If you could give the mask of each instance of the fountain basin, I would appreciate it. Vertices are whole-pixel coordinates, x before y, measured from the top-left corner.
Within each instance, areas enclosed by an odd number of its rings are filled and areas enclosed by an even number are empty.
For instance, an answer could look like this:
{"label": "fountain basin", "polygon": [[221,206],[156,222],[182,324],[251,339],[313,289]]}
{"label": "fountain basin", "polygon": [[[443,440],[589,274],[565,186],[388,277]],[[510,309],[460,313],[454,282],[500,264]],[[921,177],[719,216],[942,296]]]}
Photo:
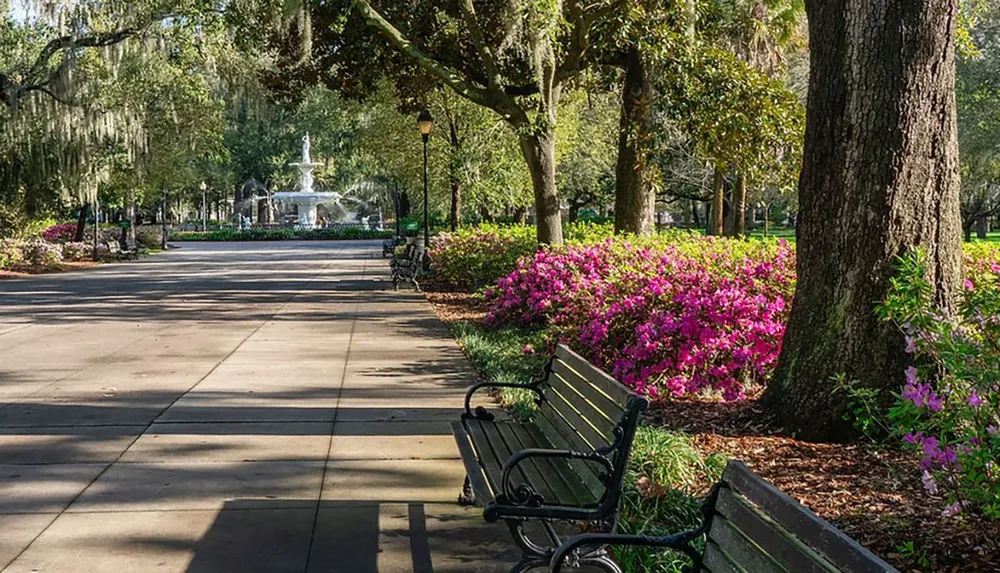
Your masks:
{"label": "fountain basin", "polygon": [[307,229],[317,228],[317,207],[321,204],[339,202],[342,197],[340,193],[330,192],[300,192],[278,192],[273,195],[274,200],[284,203],[295,205],[297,209],[298,219],[297,227]]}

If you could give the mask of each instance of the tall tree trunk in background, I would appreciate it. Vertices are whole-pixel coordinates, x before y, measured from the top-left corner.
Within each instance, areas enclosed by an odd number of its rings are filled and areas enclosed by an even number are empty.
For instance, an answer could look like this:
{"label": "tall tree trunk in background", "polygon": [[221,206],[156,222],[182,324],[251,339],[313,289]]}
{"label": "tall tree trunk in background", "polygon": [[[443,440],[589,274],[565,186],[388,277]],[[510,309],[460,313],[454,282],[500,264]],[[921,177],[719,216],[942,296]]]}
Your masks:
{"label": "tall tree trunk in background", "polygon": [[461,149],[461,139],[459,136],[459,130],[458,119],[448,113],[449,137],[453,157],[451,162],[450,173],[451,202],[450,207],[450,230],[453,232],[461,227],[461,182],[456,172],[458,168],[456,162],[455,158]]}
{"label": "tall tree trunk in background", "polygon": [[920,246],[926,253],[934,299],[946,316],[955,309],[962,281],[961,230],[954,80],[954,27],[957,16],[957,0],[926,0],[904,3],[893,0],[807,0],[811,58],[811,72],[803,168],[800,180],[797,237],[797,287],[778,365],[764,398],[778,419],[802,438],[818,440],[851,438],[850,422],[844,422],[845,395],[834,391],[831,377],[841,373],[867,387],[897,391],[902,387],[907,359],[902,336],[895,326],[878,321],[873,308],[886,297],[896,258]]}
{"label": "tall tree trunk in background", "polygon": [[90,208],[90,203],[84,203],[80,208],[78,216],[77,226],[74,237],[74,242],[81,242],[84,240],[84,236],[87,219],[87,215]]}
{"label": "tall tree trunk in background", "polygon": [[531,175],[534,191],[536,215],[536,233],[538,241],[544,244],[561,245],[563,241],[561,218],[561,208],[557,194],[556,179],[555,145],[556,137],[554,127],[544,128],[537,133],[519,136],[520,146]]}
{"label": "tall tree trunk in background", "polygon": [[698,205],[697,201],[691,200],[691,214],[693,222],[693,226],[696,228],[700,227],[700,219]]}
{"label": "tall tree trunk in background", "polygon": [[746,210],[747,188],[746,178],[741,175],[738,177],[736,186],[733,193],[732,210],[732,235],[738,237],[744,236],[746,232]]}
{"label": "tall tree trunk in background", "polygon": [[571,201],[569,204],[568,213],[568,223],[573,223],[577,222],[578,218],[578,212],[581,207],[577,204]]}
{"label": "tall tree trunk in background", "polygon": [[450,217],[450,228],[453,233],[455,231],[461,227],[461,184],[459,180],[453,176],[450,179],[451,194]]}
{"label": "tall tree trunk in background", "polygon": [[493,223],[493,218],[492,214],[490,211],[489,207],[483,206],[480,209],[480,218],[482,222],[487,223]]}
{"label": "tall tree trunk in background", "polygon": [[985,240],[988,235],[988,222],[986,216],[979,216],[976,221],[976,228],[977,238]]}
{"label": "tall tree trunk in background", "polygon": [[714,174],[713,192],[709,217],[709,235],[722,236],[724,232],[724,201],[725,183],[724,176],[721,170],[717,167]]}
{"label": "tall tree trunk in background", "polygon": [[408,217],[411,212],[411,204],[408,195],[406,191],[401,191],[399,194],[399,217]]}
{"label": "tall tree trunk in background", "polygon": [[524,225],[527,223],[527,215],[528,211],[527,207],[519,207],[514,210],[514,220],[517,224]]}
{"label": "tall tree trunk in background", "polygon": [[647,169],[649,141],[651,137],[653,120],[652,114],[653,90],[650,75],[637,48],[633,48],[625,56],[625,74],[620,125],[616,179],[615,218],[615,232],[649,235],[655,231],[655,199]]}

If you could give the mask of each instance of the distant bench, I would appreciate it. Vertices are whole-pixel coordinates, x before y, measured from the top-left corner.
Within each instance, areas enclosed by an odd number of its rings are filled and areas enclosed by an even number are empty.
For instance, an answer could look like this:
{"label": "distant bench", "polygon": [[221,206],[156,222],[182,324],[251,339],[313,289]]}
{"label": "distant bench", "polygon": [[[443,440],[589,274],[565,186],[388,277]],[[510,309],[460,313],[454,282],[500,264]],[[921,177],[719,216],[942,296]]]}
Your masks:
{"label": "distant bench", "polygon": [[[655,548],[668,548],[686,554],[692,565],[684,570],[695,573],[829,573],[833,572],[870,573],[898,572],[897,570],[762,478],[754,473],[742,461],[729,461],[722,478],[702,505],[704,518],[700,528],[693,531],[662,537],[600,533],[579,535],[568,540],[558,549],[551,561],[551,573],[560,573],[566,565],[575,565],[596,548],[619,545],[645,546]],[[704,549],[699,550],[695,543],[704,539]]]}
{"label": "distant bench", "polygon": [[127,243],[126,249],[122,249],[120,243],[116,240],[110,240],[105,243],[109,253],[109,257],[118,260],[139,259],[139,250],[137,244],[131,241]]}

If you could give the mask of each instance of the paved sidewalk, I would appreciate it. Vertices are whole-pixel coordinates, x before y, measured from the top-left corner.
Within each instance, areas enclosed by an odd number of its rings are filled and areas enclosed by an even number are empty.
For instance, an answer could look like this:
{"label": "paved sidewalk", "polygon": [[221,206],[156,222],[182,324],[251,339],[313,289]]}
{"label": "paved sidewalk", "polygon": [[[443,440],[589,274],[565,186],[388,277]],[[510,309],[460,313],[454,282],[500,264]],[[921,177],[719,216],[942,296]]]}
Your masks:
{"label": "paved sidewalk", "polygon": [[392,291],[377,243],[307,243],[184,244],[182,250],[85,272],[0,282],[0,569],[5,572],[107,573],[342,572],[357,573],[506,571],[517,557],[504,527],[483,524],[480,511],[455,505],[464,474],[447,423],[458,416],[464,389],[475,377],[455,343],[419,294]]}

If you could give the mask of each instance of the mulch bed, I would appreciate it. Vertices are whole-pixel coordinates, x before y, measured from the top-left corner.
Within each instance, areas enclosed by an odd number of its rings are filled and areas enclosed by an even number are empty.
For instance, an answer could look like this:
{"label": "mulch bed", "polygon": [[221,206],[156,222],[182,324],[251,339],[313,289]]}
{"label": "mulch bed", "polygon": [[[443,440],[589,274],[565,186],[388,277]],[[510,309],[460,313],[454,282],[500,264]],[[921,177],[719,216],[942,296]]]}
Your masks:
{"label": "mulch bed", "polygon": [[27,267],[15,269],[0,270],[0,280],[5,279],[22,278],[44,274],[52,274],[83,269],[95,266],[99,264],[94,262],[61,262],[55,265],[43,267]]}
{"label": "mulch bed", "polygon": [[[653,405],[645,416],[649,423],[692,434],[697,446],[707,453],[720,453],[743,460],[756,472],[879,555],[903,571],[927,573],[932,571],[973,573],[1000,572],[1000,523],[990,523],[968,516],[945,517],[941,514],[946,502],[941,498],[929,495],[922,485],[914,458],[910,454],[892,448],[864,443],[850,444],[808,443],[792,438],[773,425],[763,407],[753,399],[734,403],[677,400]],[[480,297],[463,293],[440,292],[427,285],[427,297],[444,322],[463,321],[481,322],[487,310]],[[901,549],[911,543],[913,551]]]}

